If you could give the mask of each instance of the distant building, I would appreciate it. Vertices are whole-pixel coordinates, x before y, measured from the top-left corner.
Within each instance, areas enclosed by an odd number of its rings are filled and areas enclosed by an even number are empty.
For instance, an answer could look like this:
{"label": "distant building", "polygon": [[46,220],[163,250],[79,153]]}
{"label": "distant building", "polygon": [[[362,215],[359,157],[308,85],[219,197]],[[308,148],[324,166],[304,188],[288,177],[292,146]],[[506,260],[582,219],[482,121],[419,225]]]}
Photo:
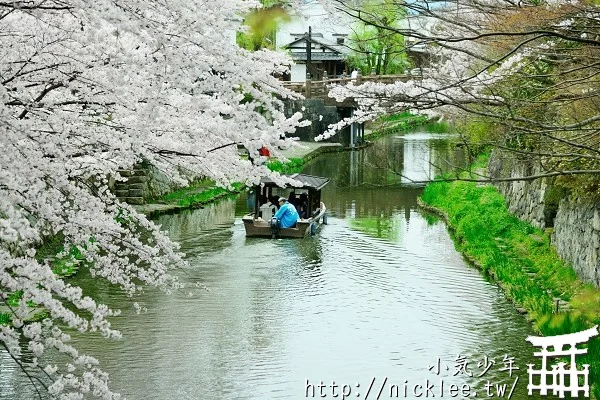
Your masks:
{"label": "distant building", "polygon": [[[339,77],[346,69],[345,60],[349,52],[348,43],[348,38],[352,31],[350,26],[354,23],[349,17],[341,15],[332,17],[317,0],[305,0],[298,16],[292,16],[291,20],[280,25],[277,32],[276,41],[278,49],[289,51],[295,63],[291,68],[291,81],[302,82],[306,80],[307,72],[311,73],[311,80],[321,80],[325,76],[332,78]],[[310,42],[311,66],[310,71],[307,70],[308,49],[307,48],[309,28],[311,29]]]}
{"label": "distant building", "polygon": [[[414,68],[422,70],[431,66],[432,58],[430,50],[423,42],[422,39],[418,39],[410,36],[405,36],[405,41],[406,53]],[[400,22],[400,29],[406,29],[423,34],[424,37],[431,36],[435,29],[435,25],[439,23],[439,21],[435,19],[421,16],[410,15]]]}
{"label": "distant building", "polygon": [[[305,0],[297,15],[293,15],[290,21],[281,23],[277,30],[276,40],[277,50],[288,51],[296,65],[291,65],[291,82],[304,82],[309,72],[312,80],[322,80],[324,76],[331,78],[339,77],[343,72],[350,73],[346,65],[346,59],[351,50],[349,41],[353,27],[357,21],[342,12],[331,16],[317,0]],[[421,75],[431,64],[432,58],[429,48],[416,38],[405,35],[406,50],[407,55],[414,69],[419,70]],[[435,19],[414,15],[410,15],[399,22],[400,30],[407,29],[426,34],[433,32],[435,24],[440,22]],[[310,41],[311,65],[310,71],[307,70],[308,51],[307,47],[309,28],[311,29]]]}

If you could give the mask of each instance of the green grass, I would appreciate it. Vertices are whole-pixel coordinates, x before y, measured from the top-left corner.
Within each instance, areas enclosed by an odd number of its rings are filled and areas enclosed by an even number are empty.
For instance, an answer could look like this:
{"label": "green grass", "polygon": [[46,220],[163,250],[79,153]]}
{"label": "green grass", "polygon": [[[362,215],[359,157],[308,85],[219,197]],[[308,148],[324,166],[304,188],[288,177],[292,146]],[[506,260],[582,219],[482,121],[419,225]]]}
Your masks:
{"label": "green grass", "polygon": [[203,179],[193,183],[188,186],[168,193],[155,200],[159,203],[170,204],[174,204],[178,205],[182,202],[186,203],[186,199],[207,189],[214,187],[215,183],[214,181],[207,179]]}
{"label": "green grass", "polygon": [[[576,332],[600,323],[600,290],[578,279],[573,269],[562,261],[550,244],[549,235],[510,214],[506,206],[504,197],[492,186],[479,186],[475,183],[459,181],[455,182],[435,182],[427,186],[422,195],[423,202],[444,213],[452,230],[457,247],[488,275],[497,280],[504,289],[508,298],[527,311],[537,330],[543,335],[554,335]],[[600,339],[593,339],[590,343],[586,362],[591,364],[590,382],[600,382]],[[555,313],[555,298],[559,298],[568,303],[569,309]],[[596,398],[600,398],[600,385],[596,384],[594,390]],[[475,167],[485,165],[487,159],[481,158]]]}
{"label": "green grass", "polygon": [[239,192],[243,185],[239,183],[232,183],[232,189],[212,186],[199,186],[195,185],[172,192],[162,197],[161,202],[169,204],[174,204],[183,207],[195,207],[209,203],[219,198]]}
{"label": "green grass", "polygon": [[11,315],[8,313],[0,313],[0,325],[7,325],[10,323],[11,319]]}
{"label": "green grass", "polygon": [[[580,281],[573,270],[563,262],[550,245],[550,238],[544,231],[537,229],[513,216],[506,207],[503,196],[492,186],[479,187],[473,182],[436,182],[427,186],[422,196],[423,202],[444,211],[447,215],[460,249],[470,257],[476,260],[484,271],[496,277],[506,288],[509,296],[524,306],[536,321],[553,311],[554,297],[560,297],[567,301],[577,298],[577,294],[588,293],[593,287]],[[582,304],[576,302],[570,307],[583,310]]]}
{"label": "green grass", "polygon": [[378,119],[379,122],[394,122],[409,119],[411,119],[416,116],[407,111],[402,112],[394,114],[386,115],[383,116]]}
{"label": "green grass", "polygon": [[278,172],[282,174],[289,174],[298,173],[302,171],[304,164],[304,160],[301,158],[290,158],[288,162],[284,163],[278,160],[272,160],[267,163],[267,167],[272,171]]}
{"label": "green grass", "polygon": [[420,115],[413,115],[407,112],[400,113],[382,117],[375,122],[373,132],[367,136],[369,140],[373,141],[380,137],[391,134],[401,132],[424,125],[429,121],[429,117]]}

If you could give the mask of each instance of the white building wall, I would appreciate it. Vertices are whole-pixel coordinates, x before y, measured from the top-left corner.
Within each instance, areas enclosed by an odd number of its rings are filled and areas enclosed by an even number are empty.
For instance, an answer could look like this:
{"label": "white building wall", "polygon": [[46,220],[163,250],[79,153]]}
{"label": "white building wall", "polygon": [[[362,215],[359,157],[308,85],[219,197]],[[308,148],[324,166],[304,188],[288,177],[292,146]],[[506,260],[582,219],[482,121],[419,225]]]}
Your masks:
{"label": "white building wall", "polygon": [[291,66],[291,81],[294,82],[305,82],[306,80],[306,64],[296,64]]}
{"label": "white building wall", "polygon": [[336,43],[337,37],[333,34],[343,34],[350,35],[354,21],[345,15],[340,14],[332,15],[326,11],[322,5],[316,0],[307,0],[299,9],[298,15],[292,16],[291,20],[280,24],[276,37],[277,47],[280,48],[296,39],[292,34],[300,34],[307,33],[310,25],[313,33],[320,34],[329,42]]}

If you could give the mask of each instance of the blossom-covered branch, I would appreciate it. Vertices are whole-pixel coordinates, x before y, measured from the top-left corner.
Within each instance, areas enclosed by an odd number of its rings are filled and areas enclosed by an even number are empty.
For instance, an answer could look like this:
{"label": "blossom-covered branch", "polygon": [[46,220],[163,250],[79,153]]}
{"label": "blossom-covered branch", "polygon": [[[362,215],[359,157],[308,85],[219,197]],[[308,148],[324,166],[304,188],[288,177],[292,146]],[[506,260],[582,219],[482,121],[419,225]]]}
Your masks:
{"label": "blossom-covered branch", "polygon": [[[498,0],[484,1],[476,0],[397,2],[380,1],[382,7],[394,7],[406,18],[400,26],[387,26],[362,9],[360,1],[323,0],[334,11],[347,13],[363,23],[406,36],[406,51],[416,50],[428,56],[423,76],[390,84],[367,82],[358,86],[337,86],[330,89],[330,96],[340,101],[346,98],[354,98],[361,109],[353,118],[331,127],[324,137],[332,135],[346,123],[360,122],[386,114],[402,111],[445,117],[454,120],[464,137],[477,142],[475,147],[503,145],[504,149],[530,161],[536,160],[553,175],[555,171],[580,171],[592,178],[600,166],[596,159],[600,148],[600,101],[598,88],[600,84],[598,49],[600,29],[600,9],[597,4],[581,0],[521,1]],[[472,119],[481,120],[488,127],[485,135],[471,135],[468,127]],[[578,154],[575,158],[565,154]]]}
{"label": "blossom-covered branch", "polygon": [[[159,228],[132,207],[118,201],[109,190],[109,180],[121,180],[119,173],[144,159],[185,185],[189,176],[180,174],[183,169],[194,175],[208,177],[225,186],[234,181],[257,182],[268,170],[238,156],[237,143],[253,154],[266,145],[275,155],[279,146],[288,146],[302,115],[285,116],[281,99],[296,96],[283,88],[274,76],[285,71],[290,62],[286,56],[266,51],[248,52],[234,44],[241,16],[258,3],[245,0],[232,0],[224,2],[144,1],[33,0],[20,2],[0,2],[0,213],[0,296],[4,301],[17,294],[18,306],[11,308],[11,323],[0,326],[0,341],[18,361],[24,348],[35,356],[31,369],[46,351],[58,351],[70,357],[69,366],[39,365],[52,378],[47,384],[50,394],[61,399],[89,397],[116,398],[97,359],[80,354],[69,342],[67,331],[98,332],[105,337],[119,337],[120,333],[111,326],[108,318],[119,313],[87,296],[82,289],[54,274],[48,257],[39,255],[37,249],[47,239],[60,238],[65,251],[58,256],[89,270],[94,278],[107,280],[132,295],[147,284],[168,292],[181,286],[171,271],[186,265],[183,256]],[[32,303],[46,309],[49,316],[42,322],[26,322]]]}

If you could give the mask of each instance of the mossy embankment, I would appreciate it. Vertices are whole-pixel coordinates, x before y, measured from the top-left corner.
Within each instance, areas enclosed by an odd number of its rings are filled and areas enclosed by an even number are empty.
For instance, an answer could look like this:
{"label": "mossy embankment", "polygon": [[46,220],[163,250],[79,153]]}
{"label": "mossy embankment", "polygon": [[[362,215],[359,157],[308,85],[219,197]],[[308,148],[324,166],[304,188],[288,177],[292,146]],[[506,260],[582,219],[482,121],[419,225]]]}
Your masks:
{"label": "mossy embankment", "polygon": [[230,189],[215,186],[215,182],[210,180],[202,180],[189,186],[169,193],[156,200],[156,203],[176,206],[178,208],[192,208],[199,207],[216,200],[236,193],[240,191],[243,185],[237,183],[233,183]]}
{"label": "mossy embankment", "polygon": [[[562,261],[553,248],[549,232],[537,229],[509,213],[503,196],[492,186],[463,181],[430,183],[425,189],[420,200],[422,207],[443,217],[452,232],[457,247],[471,263],[481,269],[484,274],[498,283],[520,311],[527,314],[537,331],[543,335],[556,335],[576,332],[600,323],[600,290],[580,280],[572,268]],[[596,398],[600,398],[600,339],[596,338],[590,342],[588,355],[579,361],[590,364],[590,382],[595,382],[594,391]],[[478,162],[480,167],[487,165],[487,160],[484,156]]]}

